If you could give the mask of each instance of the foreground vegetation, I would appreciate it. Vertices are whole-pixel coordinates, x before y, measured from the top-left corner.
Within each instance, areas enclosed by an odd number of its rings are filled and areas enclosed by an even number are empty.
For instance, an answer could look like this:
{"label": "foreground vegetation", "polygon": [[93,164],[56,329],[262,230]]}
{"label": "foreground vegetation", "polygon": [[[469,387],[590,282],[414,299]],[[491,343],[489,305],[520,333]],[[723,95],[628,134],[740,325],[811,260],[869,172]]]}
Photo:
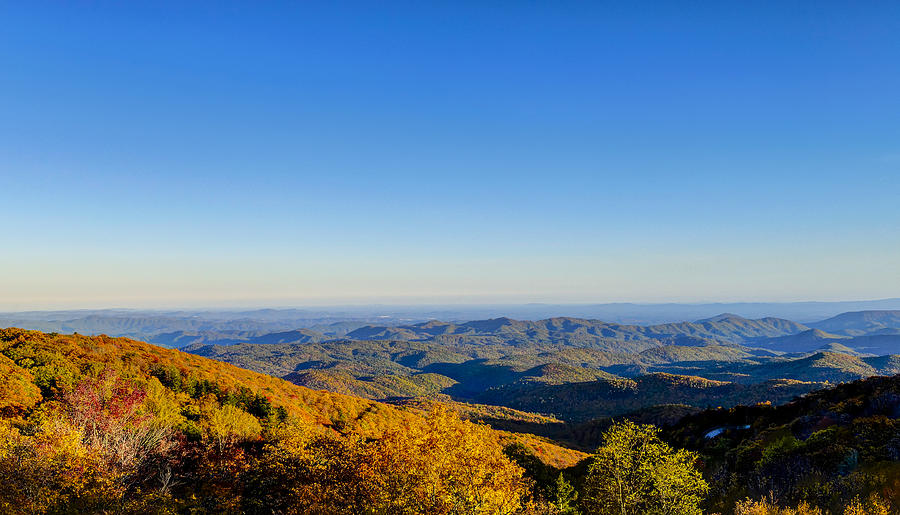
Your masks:
{"label": "foreground vegetation", "polygon": [[0,330],[0,366],[4,367],[0,395],[0,485],[0,512],[19,513],[512,513],[522,510],[532,490],[520,467],[506,457],[500,435],[487,427],[462,420],[447,410],[435,409],[425,417],[366,401],[311,391],[286,383],[272,390],[284,405],[259,392],[269,387],[270,378],[211,361],[126,340],[52,335],[20,330]]}
{"label": "foreground vegetation", "polygon": [[[711,488],[707,505],[717,511],[724,511],[743,498],[768,499],[784,506],[804,505],[821,508],[827,513],[836,513],[855,500],[880,499],[879,503],[900,511],[900,376],[872,378],[817,391],[784,406],[760,405],[708,411],[686,417],[666,432],[666,437],[680,447],[698,450],[702,456],[705,477],[709,478]],[[709,439],[709,430],[721,427],[722,433]]]}

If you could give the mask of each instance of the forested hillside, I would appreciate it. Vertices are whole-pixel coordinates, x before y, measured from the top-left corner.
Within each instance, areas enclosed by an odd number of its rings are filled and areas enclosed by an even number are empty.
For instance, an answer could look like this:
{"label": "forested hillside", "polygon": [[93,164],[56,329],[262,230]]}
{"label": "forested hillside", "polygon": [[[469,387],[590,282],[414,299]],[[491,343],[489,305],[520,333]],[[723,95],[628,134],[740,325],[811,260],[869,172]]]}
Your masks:
{"label": "forested hillside", "polygon": [[242,513],[360,513],[371,509],[377,512],[504,513],[520,510],[531,494],[528,478],[503,452],[504,441],[527,449],[534,438],[521,440],[460,419],[449,411],[437,407],[426,413],[413,409],[397,408],[358,398],[312,390],[212,360],[125,339],[48,334],[14,329],[0,330],[0,483],[0,511],[7,513]]}
{"label": "forested hillside", "polygon": [[477,400],[486,404],[500,405],[522,410],[551,414],[570,422],[582,422],[597,418],[612,417],[655,406],[670,404],[677,404],[703,408],[762,402],[784,403],[822,386],[818,384],[789,380],[768,381],[751,385],[710,380],[698,377],[682,376],[659,373],[630,379],[608,380],[559,384],[515,384],[485,391]]}
{"label": "forested hillside", "polygon": [[713,318],[697,321],[647,326],[615,324],[600,321],[571,318],[554,318],[536,321],[521,321],[504,318],[467,322],[459,324],[434,321],[407,326],[389,327],[367,326],[348,333],[347,338],[366,340],[421,340],[443,337],[442,341],[458,343],[490,342],[500,339],[506,343],[537,345],[544,344],[571,345],[618,351],[639,351],[657,345],[670,343],[687,344],[700,344],[712,340],[731,343],[740,343],[753,338],[782,336],[797,333],[809,328],[788,320],[773,318],[750,320],[732,314],[724,314]]}
{"label": "forested hillside", "polygon": [[843,313],[810,325],[815,328],[834,333],[852,336],[857,336],[869,334],[876,334],[880,331],[900,328],[900,310],[873,310],[871,311],[859,311]]}
{"label": "forested hillside", "polygon": [[[864,500],[875,496],[900,510],[900,376],[865,379],[811,393],[799,400],[778,407],[766,404],[708,411],[688,416],[664,433],[667,439],[678,446],[697,450],[702,456],[705,477],[709,478],[711,487],[708,505],[711,511],[728,511],[739,499],[747,498],[776,500],[781,505],[796,506],[804,502],[836,514],[855,498]],[[854,513],[898,513],[885,507],[884,511],[870,509]],[[747,513],[774,513],[773,510]]]}

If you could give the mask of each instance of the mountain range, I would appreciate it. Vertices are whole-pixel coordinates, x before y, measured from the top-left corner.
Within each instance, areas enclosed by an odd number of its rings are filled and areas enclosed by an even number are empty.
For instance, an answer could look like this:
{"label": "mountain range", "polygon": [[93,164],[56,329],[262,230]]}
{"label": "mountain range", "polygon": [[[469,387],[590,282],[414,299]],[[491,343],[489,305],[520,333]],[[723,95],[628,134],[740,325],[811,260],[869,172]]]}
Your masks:
{"label": "mountain range", "polygon": [[[460,402],[508,407],[552,416],[572,423],[613,416],[661,405],[686,405],[698,408],[733,405],[743,401],[781,403],[828,384],[900,372],[900,311],[871,311],[849,312],[806,324],[775,317],[748,319],[729,312],[688,322],[641,325],[568,317],[524,321],[505,317],[460,322],[432,320],[410,323],[379,324],[319,318],[306,327],[286,327],[293,322],[274,309],[232,317],[205,315],[194,318],[173,312],[143,319],[119,312],[119,330],[155,331],[149,342],[226,362],[311,388],[399,404],[413,398],[440,398]],[[99,314],[88,314],[80,320],[103,320]],[[279,330],[266,330],[273,323]]]}
{"label": "mountain range", "polygon": [[[224,336],[220,341],[210,333],[181,334],[178,338],[181,342],[196,341],[182,350],[281,377],[300,385],[395,403],[411,398],[441,396],[463,402],[501,406],[548,415],[573,423],[623,414],[660,405],[682,404],[700,408],[744,402],[785,402],[831,383],[900,372],[900,336],[890,332],[897,319],[897,311],[847,313],[807,325],[772,317],[753,320],[727,313],[696,321],[640,326],[566,317],[533,321],[499,318],[456,323],[435,320],[405,325],[365,325],[349,331],[338,339],[314,330]],[[863,326],[874,334],[861,333]]]}
{"label": "mountain range", "polygon": [[[615,351],[628,350],[635,351],[666,344],[689,345],[705,345],[714,342],[771,347],[784,352],[806,352],[820,348],[829,342],[839,340],[851,347],[874,345],[872,341],[851,339],[862,336],[900,336],[900,311],[867,311],[842,314],[832,318],[808,324],[772,317],[750,319],[726,313],[693,322],[682,322],[641,326],[567,317],[553,318],[535,321],[515,320],[506,317],[457,323],[434,320],[409,325],[364,325],[338,333],[314,327],[298,330],[274,332],[244,331],[223,332],[186,330],[159,333],[149,340],[163,345],[176,346],[198,343],[270,343],[319,342],[340,337],[353,340],[397,340],[414,341],[439,340],[448,343],[514,343],[587,346]],[[809,341],[804,347],[791,350],[791,346],[803,345],[804,340]],[[353,325],[344,323],[343,328],[347,329]]]}
{"label": "mountain range", "polygon": [[[306,328],[321,332],[331,337],[339,337],[357,328],[368,325],[405,325],[432,320],[444,320],[456,323],[502,317],[530,320],[564,317],[600,320],[626,325],[655,325],[710,318],[720,313],[736,313],[751,319],[771,317],[793,320],[808,325],[842,313],[881,310],[900,310],[900,298],[869,301],[758,303],[719,303],[697,304],[674,303],[656,304],[624,303],[589,304],[541,304],[425,305],[410,306],[394,305],[331,306],[300,308],[143,310],[135,309],[110,309],[0,312],[0,326],[12,326],[54,332],[126,336],[148,341],[158,334],[176,331],[249,332],[266,333]],[[819,327],[828,332],[837,332],[825,327]]]}

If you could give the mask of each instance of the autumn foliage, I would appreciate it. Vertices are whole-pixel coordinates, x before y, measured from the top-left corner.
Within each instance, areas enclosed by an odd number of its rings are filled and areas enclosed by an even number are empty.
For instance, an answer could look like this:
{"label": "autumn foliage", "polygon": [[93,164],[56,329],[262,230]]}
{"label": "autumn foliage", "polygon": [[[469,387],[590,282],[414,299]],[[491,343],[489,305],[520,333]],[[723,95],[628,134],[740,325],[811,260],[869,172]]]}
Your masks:
{"label": "autumn foliage", "polygon": [[[460,418],[471,407],[435,401],[395,407],[354,397],[309,389],[223,363],[122,338],[57,335],[17,329],[0,329],[0,513],[51,514],[111,513],[198,514],[217,513],[328,514],[562,514],[617,513],[695,514],[710,506],[709,477],[703,478],[700,455],[668,445],[658,428],[621,421],[604,432],[602,446],[576,466],[557,467],[556,462],[541,459],[533,449],[548,442],[529,439]],[[842,503],[840,513],[851,515],[891,513],[897,475],[894,468],[886,468],[880,490]],[[744,515],[816,515],[826,513],[812,504],[780,503],[740,497],[719,511]],[[761,455],[762,463],[797,451],[793,439],[773,440]],[[894,422],[879,418],[883,424],[854,432],[857,438],[881,442]]]}
{"label": "autumn foliage", "polygon": [[499,434],[483,425],[461,420],[455,413],[438,407],[425,416],[364,400],[309,390],[287,383],[271,388],[278,380],[212,361],[127,340],[102,337],[62,336],[10,329],[0,331],[0,366],[6,374],[0,383],[3,415],[0,427],[0,513],[441,513],[496,514],[520,512],[531,488],[521,468],[505,457]]}

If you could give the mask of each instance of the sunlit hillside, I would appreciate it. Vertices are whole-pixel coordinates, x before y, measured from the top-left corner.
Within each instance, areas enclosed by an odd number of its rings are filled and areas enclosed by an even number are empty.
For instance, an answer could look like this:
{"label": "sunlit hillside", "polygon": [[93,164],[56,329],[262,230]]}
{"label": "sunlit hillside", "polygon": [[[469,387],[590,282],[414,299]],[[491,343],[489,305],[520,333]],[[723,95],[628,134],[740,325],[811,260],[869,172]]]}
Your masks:
{"label": "sunlit hillside", "polygon": [[223,363],[122,338],[48,334],[17,329],[0,329],[0,411],[3,417],[0,427],[0,508],[5,512],[48,513],[145,512],[252,512],[261,508],[292,513],[354,513],[383,506],[386,511],[406,512],[405,505],[427,506],[429,512],[454,512],[461,507],[480,513],[516,511],[531,497],[530,482],[504,452],[504,446],[519,445],[528,456],[543,452],[555,465],[569,466],[584,455],[534,437],[503,433],[465,421],[438,405],[427,410],[398,408],[355,397],[316,391]]}

